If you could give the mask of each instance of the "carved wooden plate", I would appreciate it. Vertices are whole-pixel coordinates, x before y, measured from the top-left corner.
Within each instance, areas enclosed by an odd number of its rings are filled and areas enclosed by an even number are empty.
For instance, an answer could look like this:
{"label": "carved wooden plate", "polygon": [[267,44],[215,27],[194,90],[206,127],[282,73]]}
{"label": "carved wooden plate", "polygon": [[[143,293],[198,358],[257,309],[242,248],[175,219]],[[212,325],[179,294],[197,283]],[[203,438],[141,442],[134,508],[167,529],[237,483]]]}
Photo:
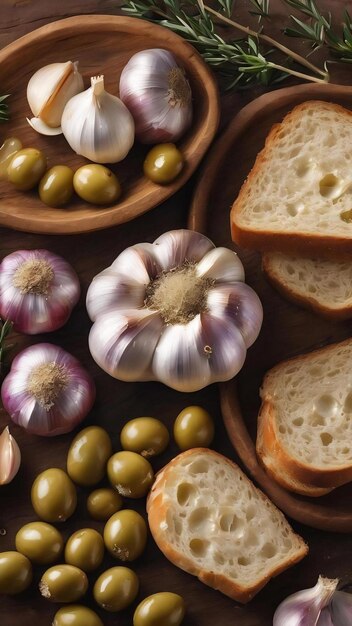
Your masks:
{"label": "carved wooden plate", "polygon": [[178,144],[185,157],[185,167],[180,176],[168,186],[159,186],[146,179],[143,174],[143,161],[148,148],[136,143],[125,160],[111,167],[120,179],[123,193],[116,205],[105,207],[95,207],[76,197],[67,207],[54,209],[43,204],[35,191],[28,193],[19,193],[8,183],[0,182],[0,225],[30,232],[47,233],[79,233],[105,228],[128,221],[160,204],[173,194],[187,181],[198,165],[216,133],[219,117],[219,105],[217,88],[212,74],[193,47],[175,34],[160,26],[133,18],[98,15],[80,15],[55,22],[40,28],[16,41],[0,51],[0,81],[2,93],[10,93],[10,121],[0,126],[2,138],[13,136],[19,137],[25,147],[38,147],[47,154],[49,167],[58,164],[66,164],[76,169],[88,161],[73,153],[63,136],[45,137],[36,133],[26,122],[26,117],[31,116],[26,97],[27,83],[32,74],[43,65],[70,60],[78,61],[87,88],[90,76],[104,73],[106,90],[118,96],[119,75],[132,55],[140,50],[159,47],[171,50],[185,70],[191,85],[193,98],[194,118],[191,128]]}
{"label": "carved wooden plate", "polygon": [[247,282],[256,290],[264,306],[264,322],[260,337],[248,352],[246,364],[237,379],[237,390],[234,382],[220,385],[222,412],[227,431],[238,456],[250,475],[278,506],[293,519],[316,528],[339,532],[352,532],[352,483],[340,488],[321,498],[307,498],[288,492],[269,477],[258,463],[255,451],[256,425],[259,406],[259,388],[265,372],[280,361],[351,336],[351,322],[334,322],[328,321],[285,300],[269,285],[262,272],[260,255],[255,252],[241,249],[231,242],[229,223],[230,208],[253,164],[257,154],[262,148],[266,137],[272,125],[282,120],[285,114],[297,104],[307,100],[318,99],[339,103],[348,108],[352,108],[352,88],[343,86],[310,84],[278,90],[259,97],[241,110],[211,150],[207,158],[194,195],[189,220],[189,227],[207,233],[217,245],[224,245],[236,249],[245,267]]}

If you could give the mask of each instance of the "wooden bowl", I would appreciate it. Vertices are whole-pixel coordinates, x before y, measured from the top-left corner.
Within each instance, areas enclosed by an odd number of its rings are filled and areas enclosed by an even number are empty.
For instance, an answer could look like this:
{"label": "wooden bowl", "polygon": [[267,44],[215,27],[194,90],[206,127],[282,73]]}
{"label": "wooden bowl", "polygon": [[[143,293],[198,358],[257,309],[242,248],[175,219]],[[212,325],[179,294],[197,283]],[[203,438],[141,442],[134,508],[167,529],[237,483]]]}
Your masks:
{"label": "wooden bowl", "polygon": [[267,494],[276,505],[289,516],[297,521],[319,529],[345,533],[352,532],[352,483],[334,490],[326,496],[318,498],[308,498],[287,491],[276,483],[258,463],[255,447],[257,418],[260,403],[259,390],[265,372],[280,361],[351,336],[351,321],[334,322],[324,319],[285,300],[271,287],[263,274],[260,255],[254,251],[241,249],[231,241],[230,226],[230,208],[253,165],[258,152],[263,148],[265,139],[273,124],[281,121],[286,113],[296,105],[307,100],[315,99],[335,102],[351,109],[352,87],[329,84],[304,84],[267,93],[253,101],[241,110],[212,148],[204,164],[193,198],[189,219],[189,227],[207,234],[216,244],[234,248],[238,253],[245,267],[247,281],[257,292],[263,304],[264,320],[260,336],[248,352],[245,366],[237,378],[237,385],[232,381],[220,385],[221,408],[226,429],[237,454],[247,472]]}
{"label": "wooden bowl", "polygon": [[16,41],[0,51],[0,83],[2,93],[10,93],[10,121],[0,127],[3,138],[13,136],[19,137],[25,147],[36,147],[42,149],[48,157],[48,166],[67,164],[75,169],[88,161],[73,153],[63,136],[48,137],[37,134],[27,123],[26,118],[31,115],[26,96],[27,83],[34,72],[46,64],[78,59],[87,88],[91,76],[104,73],[106,90],[117,95],[120,73],[132,55],[140,50],[159,47],[171,50],[185,70],[192,88],[194,112],[194,120],[191,128],[178,144],[185,157],[185,166],[180,176],[170,185],[159,186],[146,179],[143,174],[143,159],[149,148],[136,143],[126,159],[111,167],[121,180],[123,195],[116,205],[107,207],[97,207],[75,197],[67,207],[54,209],[48,207],[41,202],[36,191],[24,193],[17,192],[8,182],[0,181],[0,225],[30,232],[47,233],[76,233],[97,230],[128,221],[158,205],[172,195],[187,181],[198,165],[216,133],[219,119],[219,105],[217,88],[211,73],[193,47],[178,36],[159,26],[133,18],[98,15],[80,15],[55,22],[40,28]]}

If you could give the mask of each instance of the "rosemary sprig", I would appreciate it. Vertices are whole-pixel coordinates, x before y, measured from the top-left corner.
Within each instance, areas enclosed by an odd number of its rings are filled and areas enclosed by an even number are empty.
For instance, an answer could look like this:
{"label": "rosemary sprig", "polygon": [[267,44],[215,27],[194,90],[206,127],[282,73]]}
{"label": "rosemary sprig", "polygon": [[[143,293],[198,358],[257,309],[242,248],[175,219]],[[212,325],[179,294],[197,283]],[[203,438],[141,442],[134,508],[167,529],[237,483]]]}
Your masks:
{"label": "rosemary sprig", "polygon": [[330,11],[323,15],[319,10],[315,0],[284,0],[285,3],[305,16],[308,17],[308,21],[304,21],[293,15],[290,16],[293,27],[289,27],[285,28],[284,32],[287,36],[302,38],[311,42],[312,49],[316,49],[326,45],[333,57],[343,62],[352,62],[352,18],[346,9],[344,13],[342,28],[342,36],[338,35],[333,29]]}
{"label": "rosemary sprig", "polygon": [[8,337],[12,330],[13,324],[8,320],[4,321],[0,319],[0,375],[2,370],[3,365],[3,361],[6,354],[14,345],[8,345],[6,341]]}
{"label": "rosemary sprig", "polygon": [[[268,18],[269,16],[269,8],[270,0],[250,0],[250,1],[254,6],[254,10],[249,10],[249,14],[256,15],[260,18],[258,19],[264,18]],[[229,18],[231,15],[230,13]]]}
{"label": "rosemary sprig", "polygon": [[5,104],[5,100],[9,97],[9,94],[5,95],[0,96],[0,122],[5,121],[8,119],[8,106],[6,102]]}
{"label": "rosemary sprig", "polygon": [[[233,21],[230,17],[233,0],[218,0],[219,11],[208,6],[201,0],[196,3],[192,0],[126,0],[122,8],[125,12],[133,16],[150,20],[159,19],[160,24],[181,35],[195,46],[207,63],[216,69],[219,73],[222,81],[227,89],[246,87],[256,84],[269,85],[281,81],[290,74],[303,79],[316,82],[325,82],[328,78],[327,72],[319,69],[307,60],[268,36]],[[291,58],[302,66],[309,68],[313,76],[274,62],[271,57],[273,47]],[[245,34],[244,38],[226,41],[217,32],[216,23],[212,16],[218,21],[228,24]],[[255,6],[266,8],[265,3],[260,0],[256,0]],[[313,75],[317,73],[319,77]]]}

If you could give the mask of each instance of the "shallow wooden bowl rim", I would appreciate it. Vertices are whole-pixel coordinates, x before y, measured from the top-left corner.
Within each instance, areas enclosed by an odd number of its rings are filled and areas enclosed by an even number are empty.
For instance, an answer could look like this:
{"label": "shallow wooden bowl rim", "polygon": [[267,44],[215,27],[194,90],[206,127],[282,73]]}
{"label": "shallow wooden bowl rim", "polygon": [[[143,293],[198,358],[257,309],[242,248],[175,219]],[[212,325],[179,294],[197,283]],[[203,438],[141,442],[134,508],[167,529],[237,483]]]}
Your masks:
{"label": "shallow wooden bowl rim", "polygon": [[[95,33],[100,30],[111,32],[124,32],[141,35],[145,34],[149,43],[154,33],[160,47],[162,39],[173,50],[183,63],[187,72],[187,65],[193,68],[203,86],[207,99],[206,113],[196,134],[188,136],[187,145],[184,151],[186,166],[174,182],[166,186],[153,185],[146,181],[146,192],[142,199],[135,201],[133,193],[114,206],[100,207],[93,212],[91,206],[87,204],[87,215],[82,215],[82,211],[70,211],[67,220],[57,220],[54,209],[52,217],[48,218],[48,206],[44,217],[35,208],[29,218],[28,210],[16,215],[11,214],[11,204],[7,206],[5,198],[0,199],[0,225],[28,232],[61,234],[88,232],[113,226],[130,220],[146,212],[166,200],[184,185],[198,166],[214,137],[218,128],[220,112],[218,89],[212,73],[195,49],[178,35],[161,26],[135,18],[121,16],[101,15],[94,15],[75,16],[56,21],[43,26],[27,34],[0,50],[0,83],[1,81],[1,66],[15,55],[18,58],[22,58],[27,47],[49,39],[54,35],[61,35],[63,40],[68,36],[72,37],[75,33]],[[141,179],[143,175],[141,167]],[[19,204],[21,198],[19,193]]]}

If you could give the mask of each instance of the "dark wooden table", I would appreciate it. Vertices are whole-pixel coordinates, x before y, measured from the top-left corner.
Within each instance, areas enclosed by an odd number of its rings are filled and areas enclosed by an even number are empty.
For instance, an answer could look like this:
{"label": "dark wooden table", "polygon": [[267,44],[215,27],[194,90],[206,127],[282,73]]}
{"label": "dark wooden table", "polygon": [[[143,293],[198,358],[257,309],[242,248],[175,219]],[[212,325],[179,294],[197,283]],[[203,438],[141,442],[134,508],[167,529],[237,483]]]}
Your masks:
{"label": "dark wooden table", "polygon": [[[49,336],[32,338],[16,335],[16,352],[31,343],[48,340],[61,345],[82,360],[94,377],[97,385],[97,402],[86,423],[98,423],[106,427],[112,437],[115,449],[119,449],[119,433],[123,423],[134,416],[153,415],[161,419],[170,427],[177,414],[184,406],[195,403],[208,407],[217,423],[215,448],[235,458],[221,422],[216,386],[195,394],[183,395],[156,383],[140,384],[119,383],[106,375],[92,361],[87,348],[87,335],[90,324],[85,308],[85,294],[92,277],[111,262],[125,247],[140,241],[151,241],[164,231],[186,226],[188,206],[196,180],[194,176],[187,186],[169,201],[133,222],[102,232],[78,236],[41,236],[0,229],[0,258],[19,248],[47,248],[65,257],[77,270],[82,284],[82,298],[67,325],[61,330]],[[273,611],[281,599],[298,588],[314,584],[320,572],[331,577],[338,576],[345,582],[351,579],[352,541],[350,537],[318,532],[293,524],[310,544],[310,555],[299,565],[273,581],[246,608],[237,604],[171,565],[158,550],[150,537],[145,555],[133,565],[141,581],[139,599],[157,591],[168,590],[181,593],[185,599],[188,611],[183,626],[271,626]],[[29,497],[30,485],[38,472],[50,466],[65,467],[66,455],[72,435],[48,439],[29,436],[18,428],[10,427],[22,450],[22,468],[13,483],[0,489],[0,528],[6,529],[6,535],[0,535],[0,551],[14,549],[14,535],[23,524],[35,519]],[[120,1],[113,0],[0,0],[0,48],[26,33],[48,22],[72,15],[84,13],[118,14]],[[13,598],[0,597],[0,626],[48,626],[57,608],[39,596],[36,585],[43,570],[36,567],[33,585],[28,592]],[[258,89],[222,97],[222,128],[242,105],[262,92]],[[66,539],[75,529],[91,525],[102,531],[102,524],[90,522],[85,508],[86,490],[80,490],[78,510],[71,520],[61,527]],[[132,609],[119,615],[100,612],[104,624],[126,626],[132,624]],[[272,33],[280,37],[281,14],[286,11],[279,0],[272,0]],[[320,0],[319,5],[331,9],[336,17],[347,3],[342,0]],[[172,447],[153,463],[156,470],[178,452]],[[349,82],[350,69],[334,70],[337,82]],[[236,16],[246,20],[245,0],[236,3]],[[0,409],[0,431],[8,423],[8,417]],[[116,564],[106,558],[105,568]],[[135,506],[143,512],[144,502]],[[91,595],[86,601],[93,606]]]}

